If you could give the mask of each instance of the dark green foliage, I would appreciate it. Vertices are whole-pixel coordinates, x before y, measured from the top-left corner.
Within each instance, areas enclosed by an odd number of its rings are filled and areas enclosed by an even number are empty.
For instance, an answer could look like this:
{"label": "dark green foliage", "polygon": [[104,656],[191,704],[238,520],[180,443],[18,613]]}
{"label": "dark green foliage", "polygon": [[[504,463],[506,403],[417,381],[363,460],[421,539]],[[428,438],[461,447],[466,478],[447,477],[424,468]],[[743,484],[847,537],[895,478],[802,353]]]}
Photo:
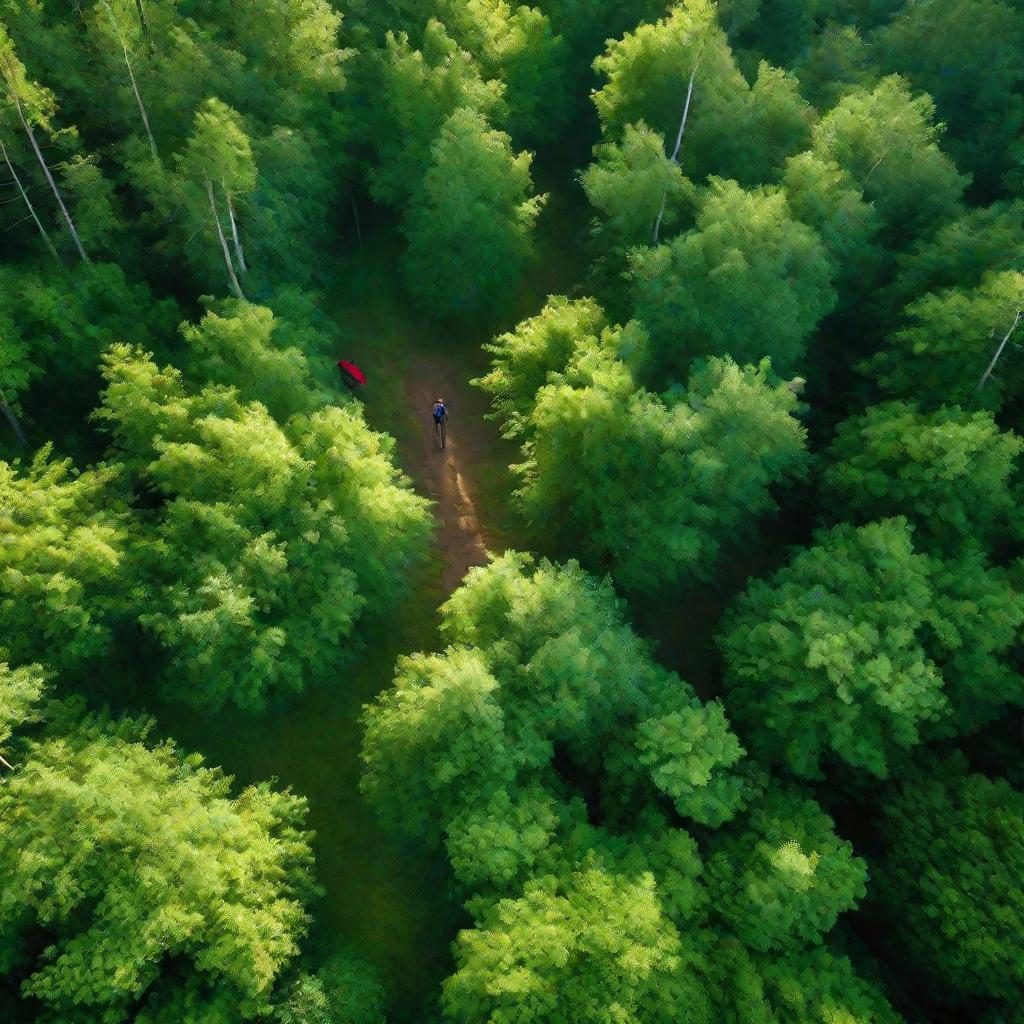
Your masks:
{"label": "dark green foliage", "polygon": [[873,866],[880,906],[907,963],[950,1001],[968,1001],[973,997],[991,997],[1009,1014],[1019,1003],[1024,987],[1022,939],[1024,935],[1024,906],[1019,885],[1023,847],[1024,795],[1004,781],[970,773],[958,757],[950,763],[928,762],[925,770],[907,776],[883,807],[885,851]]}
{"label": "dark green foliage", "polygon": [[271,1019],[278,1024],[384,1024],[384,1001],[380,983],[372,966],[357,957],[340,954],[333,957],[314,974],[303,974],[292,984],[286,1000],[275,1009]]}
{"label": "dark green foliage", "polygon": [[933,98],[939,115],[948,126],[946,147],[962,170],[971,172],[976,184],[990,192],[997,189],[1004,174],[1011,169],[1016,144],[1024,127],[1024,20],[1012,4],[998,0],[919,0],[903,5],[896,17],[873,37],[872,56],[880,65],[900,73]]}
{"label": "dark green foliage", "polygon": [[44,423],[58,413],[72,410],[83,417],[95,403],[101,383],[99,369],[103,351],[112,343],[129,337],[152,349],[162,350],[170,339],[180,315],[173,301],[156,299],[146,286],[129,278],[121,268],[111,263],[92,263],[67,276],[13,265],[0,266],[0,387],[4,387],[9,401],[14,401],[30,382],[35,383],[33,401],[22,398],[22,410],[26,418]]}

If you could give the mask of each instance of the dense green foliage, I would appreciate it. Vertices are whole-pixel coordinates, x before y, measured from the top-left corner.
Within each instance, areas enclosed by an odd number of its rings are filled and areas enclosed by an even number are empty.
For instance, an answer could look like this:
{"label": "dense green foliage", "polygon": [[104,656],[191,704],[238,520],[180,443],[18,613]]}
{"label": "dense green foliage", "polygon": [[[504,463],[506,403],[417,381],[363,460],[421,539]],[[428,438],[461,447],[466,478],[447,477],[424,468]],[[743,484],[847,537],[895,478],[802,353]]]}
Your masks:
{"label": "dense green foliage", "polygon": [[[367,794],[397,827],[442,838],[476,924],[456,942],[457,971],[444,986],[444,1009],[453,1020],[588,1020],[661,1021],[714,1018],[713,1003],[731,996],[711,981],[724,956],[743,956],[755,985],[793,969],[787,958],[804,956],[864,894],[865,868],[811,797],[769,780],[747,762],[718,704],[703,704],[686,683],[651,660],[650,652],[621,619],[622,608],[610,588],[579,570],[510,553],[471,573],[443,609],[444,654],[412,656],[400,664],[395,686],[368,709],[365,751]],[[828,987],[829,966],[808,968],[819,984]],[[728,938],[729,954],[711,938],[715,931]],[[672,824],[665,795],[682,819]]]}
{"label": "dense green foliage", "polygon": [[[671,0],[266,0],[5,0],[0,6],[0,1017],[12,1024],[718,1024],[1019,1024],[1024,987],[1019,710],[1024,703],[1024,540],[1019,472],[1024,432],[1024,6],[1020,0]],[[446,934],[426,949],[390,892],[452,905]],[[431,451],[415,396],[435,387],[453,396],[450,449]],[[457,394],[470,366],[511,453],[471,422],[476,406]],[[426,877],[387,891],[381,865],[435,858]],[[346,394],[333,364],[343,356],[370,368],[369,385]],[[362,792],[387,829],[359,831],[359,768]]]}

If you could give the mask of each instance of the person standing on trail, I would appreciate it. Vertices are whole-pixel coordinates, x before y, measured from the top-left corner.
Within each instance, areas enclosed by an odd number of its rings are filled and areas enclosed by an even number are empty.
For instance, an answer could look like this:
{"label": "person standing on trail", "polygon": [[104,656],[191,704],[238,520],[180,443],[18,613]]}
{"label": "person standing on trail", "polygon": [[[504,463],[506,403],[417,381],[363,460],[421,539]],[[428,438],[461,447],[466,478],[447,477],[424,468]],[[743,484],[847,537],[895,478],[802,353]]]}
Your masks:
{"label": "person standing on trail", "polygon": [[446,425],[448,416],[445,403],[442,398],[438,398],[434,404],[432,412],[434,424],[435,443],[442,449],[446,447]]}

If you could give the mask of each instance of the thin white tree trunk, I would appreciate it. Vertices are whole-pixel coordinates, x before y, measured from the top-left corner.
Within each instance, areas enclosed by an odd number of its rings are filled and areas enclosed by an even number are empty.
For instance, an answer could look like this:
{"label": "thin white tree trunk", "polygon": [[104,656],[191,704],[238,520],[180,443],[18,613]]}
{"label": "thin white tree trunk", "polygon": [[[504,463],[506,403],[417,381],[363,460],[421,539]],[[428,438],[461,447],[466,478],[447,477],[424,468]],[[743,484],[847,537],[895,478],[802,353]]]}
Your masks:
{"label": "thin white tree trunk", "polygon": [[247,267],[245,262],[243,250],[237,226],[232,199],[225,185],[222,183],[229,214],[229,219],[234,247],[238,262],[240,272],[247,273]]}
{"label": "thin white tree trunk", "polygon": [[12,765],[0,754],[0,763],[9,770],[14,770]]}
{"label": "thin white tree trunk", "polygon": [[0,390],[0,407],[11,426],[18,440],[23,447],[28,447],[28,440],[16,416],[8,403],[2,390]]}
{"label": "thin white tree trunk", "polygon": [[[673,166],[678,166],[678,158],[691,104],[695,77],[699,62],[699,58],[695,63],[690,74],[684,107],[680,122],[674,149],[670,159]],[[653,233],[653,244],[658,245],[660,230],[666,209],[668,189],[666,188],[663,194]]]}
{"label": "thin white tree trunk", "polygon": [[115,17],[114,13],[107,0],[102,0],[107,10],[114,32],[122,46],[125,64],[149,142],[154,160],[159,161],[159,157],[154,137],[152,133],[146,109],[141,96],[133,70],[125,38]]}
{"label": "thin white tree trunk", "polygon": [[63,263],[60,256],[36,212],[34,207],[9,157],[5,144],[0,140],[0,151],[16,186],[28,209],[31,216],[34,221],[47,248],[58,264]]}
{"label": "thin white tree trunk", "polygon": [[997,349],[984,373],[978,382],[976,390],[981,390],[987,382],[1011,337],[1024,316],[1024,307],[1017,310],[1011,326],[1001,341]]}
{"label": "thin white tree trunk", "polygon": [[149,53],[151,57],[154,55],[154,48],[143,4],[143,0],[135,0],[135,3],[139,18],[140,25],[144,36],[146,40]]}
{"label": "thin white tree trunk", "polygon": [[232,263],[227,241],[222,228],[216,204],[212,182],[207,178],[206,185],[213,219],[221,245],[224,259],[232,290],[239,299],[245,299],[239,283]]}
{"label": "thin white tree trunk", "polygon": [[19,96],[11,81],[10,71],[8,67],[8,91],[15,103],[19,119],[28,138],[39,163],[58,203],[62,214],[82,260],[86,262],[90,262],[66,205],[40,149],[29,122],[25,116]]}

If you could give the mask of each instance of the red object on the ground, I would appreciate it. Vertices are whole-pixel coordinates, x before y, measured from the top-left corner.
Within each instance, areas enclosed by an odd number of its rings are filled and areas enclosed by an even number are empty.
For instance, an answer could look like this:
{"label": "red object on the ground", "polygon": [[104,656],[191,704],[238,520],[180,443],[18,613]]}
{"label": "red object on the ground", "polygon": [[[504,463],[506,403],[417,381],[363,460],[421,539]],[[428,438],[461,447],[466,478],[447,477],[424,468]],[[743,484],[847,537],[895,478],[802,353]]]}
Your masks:
{"label": "red object on the ground", "polygon": [[366,377],[363,371],[352,362],[344,360],[340,360],[337,364],[342,374],[350,377],[356,382],[362,385],[366,383]]}

